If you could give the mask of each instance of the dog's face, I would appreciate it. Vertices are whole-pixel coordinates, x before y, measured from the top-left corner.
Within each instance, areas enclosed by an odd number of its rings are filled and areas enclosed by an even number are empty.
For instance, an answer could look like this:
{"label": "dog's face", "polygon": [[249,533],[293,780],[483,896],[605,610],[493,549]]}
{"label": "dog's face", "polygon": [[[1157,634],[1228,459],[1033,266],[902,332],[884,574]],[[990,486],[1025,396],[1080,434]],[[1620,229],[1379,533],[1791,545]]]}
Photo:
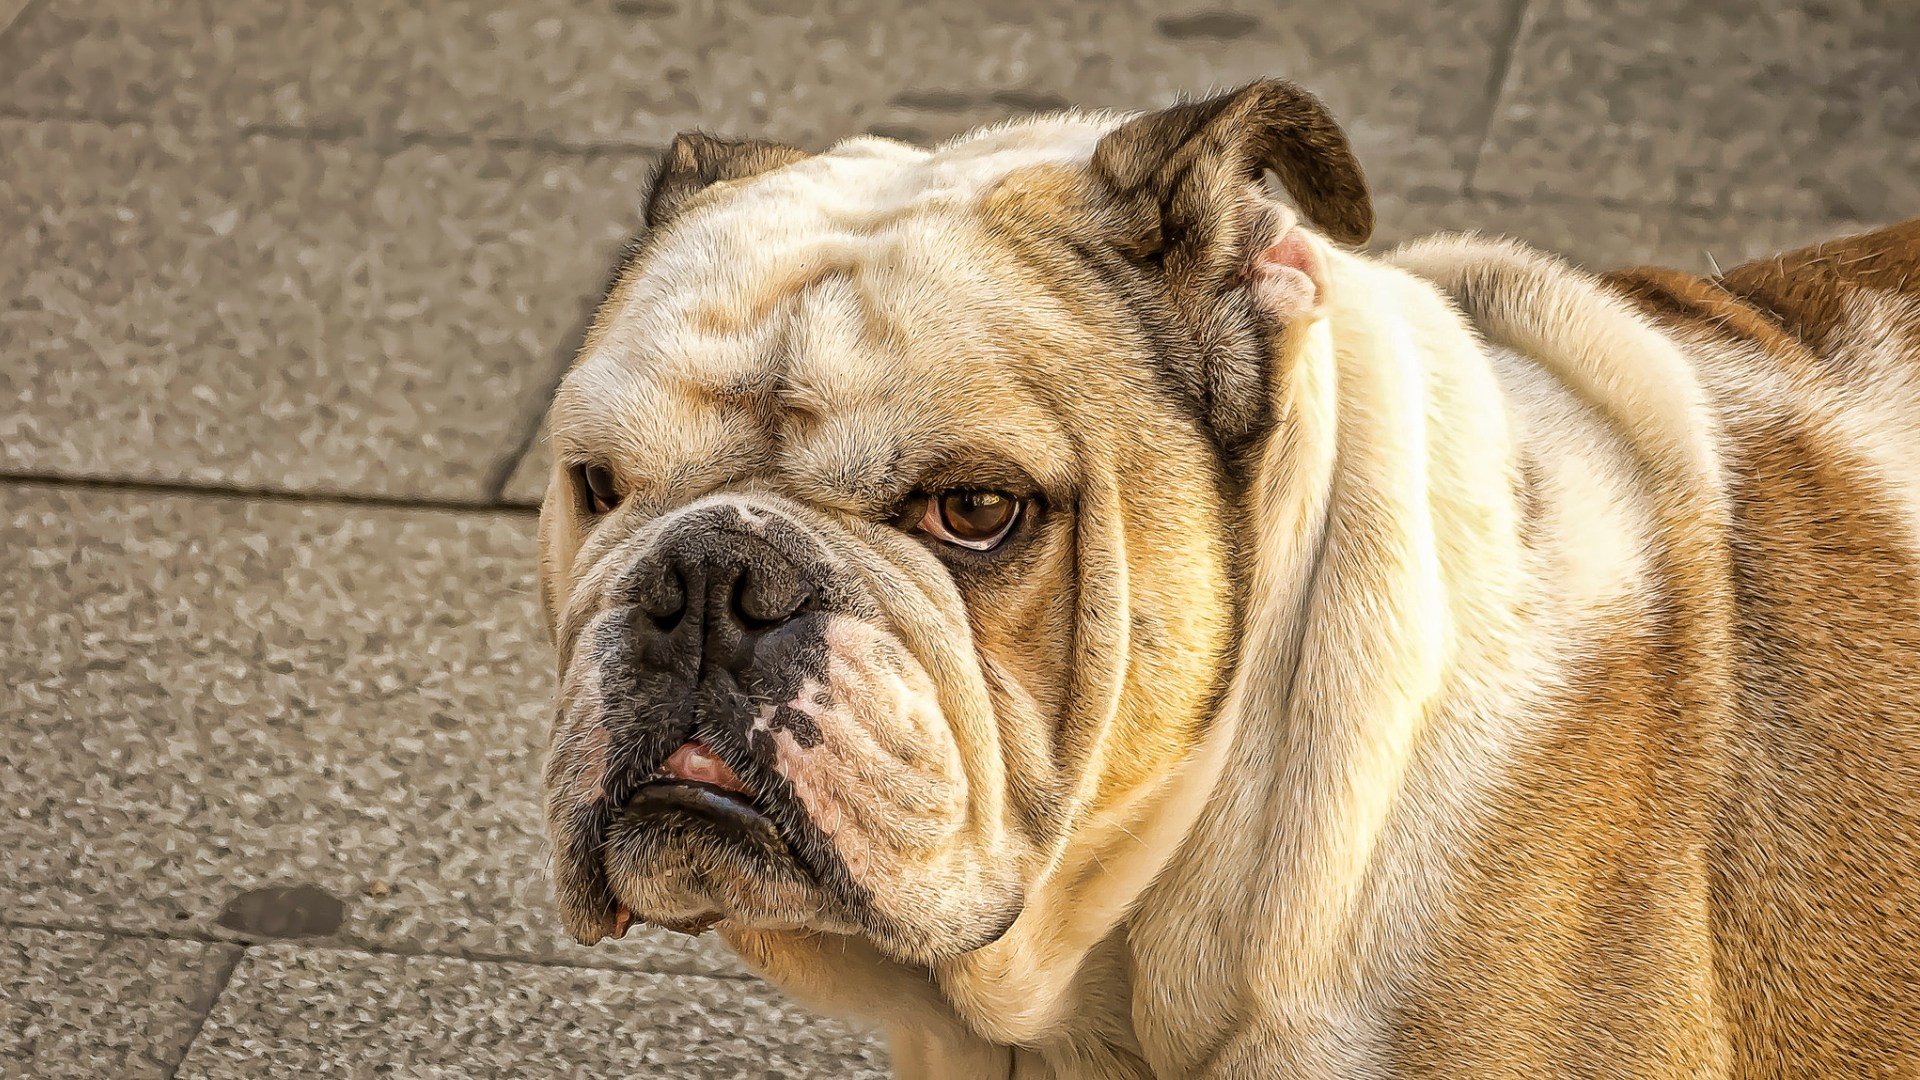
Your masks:
{"label": "dog's face", "polygon": [[[1005,933],[1091,816],[1180,765],[1205,727],[1233,653],[1235,457],[1261,433],[1270,384],[1259,327],[1230,306],[1198,312],[1166,264],[1187,258],[1191,276],[1212,265],[1162,239],[1154,184],[1125,184],[1124,168],[1195,139],[1211,114],[1168,132],[1077,117],[987,133],[932,154],[881,140],[855,140],[817,157],[761,144],[678,141],[649,205],[650,233],[618,280],[550,414],[558,473],[542,510],[542,586],[562,674],[546,780],[559,896],[570,930],[589,943],[639,920],[694,931],[719,920],[758,930],[856,934],[896,959],[926,964],[979,948]],[[1220,355],[1195,355],[1195,318]]]}

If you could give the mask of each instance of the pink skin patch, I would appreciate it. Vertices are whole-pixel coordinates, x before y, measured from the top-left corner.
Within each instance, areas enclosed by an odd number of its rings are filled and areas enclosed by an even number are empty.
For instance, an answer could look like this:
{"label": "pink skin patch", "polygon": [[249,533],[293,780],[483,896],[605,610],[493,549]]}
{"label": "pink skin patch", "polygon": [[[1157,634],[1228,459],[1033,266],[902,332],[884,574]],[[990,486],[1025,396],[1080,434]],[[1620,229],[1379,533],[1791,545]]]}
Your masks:
{"label": "pink skin patch", "polygon": [[1254,256],[1251,271],[1251,285],[1257,306],[1270,317],[1281,323],[1289,323],[1316,315],[1320,312],[1322,300],[1320,284],[1324,277],[1324,270],[1312,241],[1302,229],[1290,225],[1274,242]]}
{"label": "pink skin patch", "polygon": [[[684,744],[668,757],[661,770],[664,775],[681,780],[707,784],[724,790],[745,793],[747,788],[734,771],[703,741],[695,739]],[[626,903],[622,902],[616,904],[613,928],[609,936],[615,939],[623,938],[633,921],[633,913]]]}
{"label": "pink skin patch", "polygon": [[745,793],[747,788],[731,768],[701,740],[694,739],[681,746],[667,759],[662,768],[663,774],[676,779],[703,783],[732,792]]}
{"label": "pink skin patch", "polygon": [[771,725],[774,709],[765,709],[753,725],[773,738],[776,769],[786,778],[794,796],[823,835],[832,840],[854,879],[867,880],[881,868],[903,865],[902,855],[938,846],[957,825],[965,790],[958,758],[929,678],[891,636],[855,618],[834,618],[826,630],[827,660],[824,679],[807,679],[786,707],[812,721],[820,737],[803,741],[788,727]]}

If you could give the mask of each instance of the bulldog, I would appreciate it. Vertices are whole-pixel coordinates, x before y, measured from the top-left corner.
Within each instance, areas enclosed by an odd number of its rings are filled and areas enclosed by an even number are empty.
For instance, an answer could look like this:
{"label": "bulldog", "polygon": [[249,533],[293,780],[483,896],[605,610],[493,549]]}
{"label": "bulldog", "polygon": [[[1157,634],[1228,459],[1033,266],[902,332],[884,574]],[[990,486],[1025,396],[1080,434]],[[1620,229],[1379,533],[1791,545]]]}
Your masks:
{"label": "bulldog", "polygon": [[749,964],[802,1001],[884,1025],[900,1076],[933,1077],[1920,1076],[1920,221],[1704,278],[1651,270],[1597,277],[1513,243],[1440,236],[1375,259],[1356,252],[1374,217],[1360,167],[1328,112],[1291,83],[1271,81],[1146,115],[1060,114],[986,128],[928,150],[869,136],[816,152],[688,134],[675,140],[646,203],[646,224],[551,407],[556,469],[540,518],[541,585],[560,678],[545,785],[559,911],[588,945],[640,923],[719,934]]}

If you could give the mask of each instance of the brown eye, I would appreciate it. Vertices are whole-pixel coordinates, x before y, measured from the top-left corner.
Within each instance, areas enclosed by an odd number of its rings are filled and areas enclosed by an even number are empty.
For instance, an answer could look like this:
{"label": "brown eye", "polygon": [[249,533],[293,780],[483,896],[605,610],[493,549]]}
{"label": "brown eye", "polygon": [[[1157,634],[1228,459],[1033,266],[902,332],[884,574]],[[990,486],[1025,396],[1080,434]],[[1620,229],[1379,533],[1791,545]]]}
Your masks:
{"label": "brown eye", "polygon": [[938,494],[929,499],[926,510],[916,528],[940,540],[977,551],[991,550],[1005,539],[1018,519],[1022,502],[1002,492],[971,490],[963,490]]}
{"label": "brown eye", "polygon": [[590,514],[598,515],[608,513],[620,503],[620,495],[611,469],[604,465],[595,463],[575,467],[576,482],[583,496],[583,500]]}

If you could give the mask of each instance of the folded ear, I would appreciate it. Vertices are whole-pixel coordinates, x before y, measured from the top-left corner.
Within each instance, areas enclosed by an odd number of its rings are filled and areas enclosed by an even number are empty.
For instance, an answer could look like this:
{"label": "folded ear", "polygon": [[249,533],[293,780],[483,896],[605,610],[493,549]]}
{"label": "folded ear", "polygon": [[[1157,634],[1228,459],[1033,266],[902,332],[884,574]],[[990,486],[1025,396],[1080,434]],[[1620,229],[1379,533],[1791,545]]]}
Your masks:
{"label": "folded ear", "polygon": [[811,156],[808,152],[782,144],[760,140],[726,140],[695,131],[677,134],[656,174],[646,202],[645,219],[648,229],[658,229],[673,218],[693,196],[716,183],[751,177]]}
{"label": "folded ear", "polygon": [[1290,82],[1270,78],[1216,97],[1136,117],[1104,136],[1091,158],[1093,171],[1118,196],[1127,215],[1126,242],[1135,255],[1164,258],[1172,269],[1190,273],[1216,265],[1237,273],[1246,244],[1246,190],[1270,169],[1309,222],[1330,238],[1354,245],[1365,241],[1373,228],[1373,209],[1364,176],[1343,133],[1320,100]]}
{"label": "folded ear", "polygon": [[1207,428],[1232,465],[1240,462],[1272,425],[1275,390],[1286,373],[1275,371],[1274,330],[1306,323],[1326,310],[1324,241],[1296,227],[1296,214],[1263,192],[1260,181],[1266,170],[1275,173],[1301,213],[1323,237],[1358,244],[1372,232],[1373,212],[1364,177],[1344,135],[1319,100],[1289,82],[1267,79],[1217,97],[1132,118],[1106,134],[1095,148],[1090,170],[1109,198],[1099,226],[1122,253],[1145,264],[1162,286],[1178,324],[1162,359],[1171,378],[1191,395]]}

